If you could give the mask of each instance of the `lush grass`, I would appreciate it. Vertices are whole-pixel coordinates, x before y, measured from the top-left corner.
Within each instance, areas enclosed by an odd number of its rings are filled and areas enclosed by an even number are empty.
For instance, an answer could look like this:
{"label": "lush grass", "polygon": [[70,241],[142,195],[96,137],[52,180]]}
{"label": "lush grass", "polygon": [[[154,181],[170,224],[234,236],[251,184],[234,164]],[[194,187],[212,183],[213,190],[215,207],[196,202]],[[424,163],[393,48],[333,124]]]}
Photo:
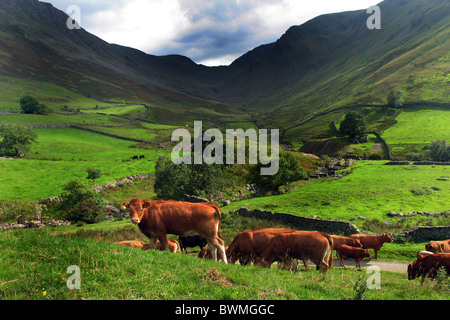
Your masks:
{"label": "lush grass", "polygon": [[[155,160],[162,154],[168,154],[163,150],[137,149],[131,148],[135,143],[75,129],[36,129],[39,139],[39,144],[33,148],[26,159],[0,159],[0,166],[2,174],[0,178],[0,199],[7,199],[17,198],[35,200],[41,198],[60,195],[63,185],[73,178],[79,178],[85,181],[87,168],[101,169],[102,176],[95,182],[99,184],[116,180],[123,177],[134,174],[154,172]],[[133,161],[129,158],[135,155],[145,155],[145,159]]]}
{"label": "lush grass", "polygon": [[[312,180],[310,184],[286,194],[257,198],[235,202],[225,208],[231,210],[245,206],[251,209],[263,209],[286,213],[296,214],[307,217],[314,215],[322,219],[348,220],[352,218],[358,218],[352,222],[361,227],[363,223],[358,217],[375,218],[381,220],[395,221],[386,217],[388,211],[403,212],[423,211],[440,212],[448,209],[450,204],[450,186],[447,181],[440,181],[436,178],[450,175],[448,167],[444,166],[392,166],[384,165],[385,161],[357,161],[351,174],[339,180],[330,181],[325,179],[323,183]],[[413,191],[418,188],[426,191],[419,195]],[[448,218],[439,223],[448,222]]]}
{"label": "lush grass", "polygon": [[[16,230],[0,232],[1,257],[0,262],[0,295],[2,300],[19,299],[41,300],[80,299],[139,299],[214,300],[245,299],[256,300],[275,299],[288,300],[309,299],[320,300],[327,299],[338,300],[353,299],[357,292],[352,288],[359,279],[368,277],[365,271],[348,268],[335,267],[329,270],[327,276],[322,276],[313,268],[307,272],[302,267],[300,272],[294,274],[274,267],[267,269],[251,266],[227,265],[199,259],[189,255],[150,251],[143,252],[138,249],[120,247],[103,238],[106,235],[126,233],[130,237],[129,221],[103,223],[89,227],[91,231],[71,226],[32,230]],[[429,281],[421,288],[419,280],[407,281],[406,274],[381,272],[381,290],[366,290],[366,299],[426,299],[437,300],[450,298],[448,287]],[[81,274],[81,290],[69,290],[65,284],[70,274],[65,272],[70,265],[79,265]],[[92,238],[97,231],[97,239]]]}
{"label": "lush grass", "polygon": [[413,107],[402,111],[396,118],[397,124],[389,128],[383,133],[383,137],[391,147],[395,155],[403,154],[409,150],[415,149],[420,152],[425,146],[429,146],[432,141],[444,139],[450,141],[450,110],[443,108],[433,108]]}

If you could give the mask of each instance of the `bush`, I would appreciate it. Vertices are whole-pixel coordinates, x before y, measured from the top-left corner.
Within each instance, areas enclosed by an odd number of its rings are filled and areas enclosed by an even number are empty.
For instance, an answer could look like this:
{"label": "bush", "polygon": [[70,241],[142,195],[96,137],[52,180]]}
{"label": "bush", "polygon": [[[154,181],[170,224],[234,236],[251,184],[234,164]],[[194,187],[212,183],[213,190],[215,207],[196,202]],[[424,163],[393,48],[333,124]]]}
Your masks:
{"label": "bush", "polygon": [[41,209],[38,204],[22,200],[5,200],[0,202],[0,222],[5,222],[24,223],[28,220],[32,218],[38,218],[40,215]]}
{"label": "bush", "polygon": [[387,98],[387,105],[391,107],[402,107],[403,105],[404,100],[403,99],[403,92],[401,91],[394,91],[394,90],[390,92]]}
{"label": "bush", "polygon": [[352,139],[361,139],[365,134],[367,130],[367,126],[365,121],[363,117],[360,113],[352,111],[348,113],[345,117],[340,126],[340,133],[348,136]]}
{"label": "bush", "polygon": [[63,189],[62,200],[58,206],[59,211],[63,211],[65,219],[66,219],[72,222],[76,222],[81,221],[87,223],[93,223],[101,221],[104,218],[105,214],[102,208],[104,207],[104,201],[98,193],[93,189],[86,185],[78,179],[74,179],[65,185]]}
{"label": "bush", "polygon": [[281,152],[279,158],[279,170],[277,174],[273,175],[268,175],[264,176],[260,174],[260,170],[262,166],[262,164],[255,165],[250,172],[249,177],[249,183],[254,184],[261,190],[266,191],[278,191],[280,186],[288,184],[292,182],[306,179],[307,175],[306,171],[302,168],[297,160],[291,153],[287,152]]}
{"label": "bush", "polygon": [[433,161],[450,161],[450,146],[447,141],[448,140],[436,140],[438,141],[433,141],[431,145],[430,146],[430,155]]}

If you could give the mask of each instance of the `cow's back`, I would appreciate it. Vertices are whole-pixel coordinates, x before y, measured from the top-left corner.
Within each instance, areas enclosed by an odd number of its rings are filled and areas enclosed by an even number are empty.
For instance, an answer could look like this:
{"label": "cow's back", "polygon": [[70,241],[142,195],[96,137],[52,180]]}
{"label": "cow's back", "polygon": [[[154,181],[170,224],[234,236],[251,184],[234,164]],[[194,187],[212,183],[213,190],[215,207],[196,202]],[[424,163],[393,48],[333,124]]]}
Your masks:
{"label": "cow's back", "polygon": [[425,247],[427,251],[430,251],[434,253],[450,253],[450,240],[446,240],[442,241],[431,241],[428,243],[427,243]]}

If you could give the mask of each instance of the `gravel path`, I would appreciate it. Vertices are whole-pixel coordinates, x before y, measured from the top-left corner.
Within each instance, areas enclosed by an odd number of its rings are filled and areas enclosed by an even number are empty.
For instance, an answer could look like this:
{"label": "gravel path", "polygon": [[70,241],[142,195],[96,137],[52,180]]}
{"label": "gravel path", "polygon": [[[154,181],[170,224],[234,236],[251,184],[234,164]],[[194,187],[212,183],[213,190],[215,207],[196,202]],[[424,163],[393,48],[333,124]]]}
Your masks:
{"label": "gravel path", "polygon": [[[374,259],[370,261],[361,261],[361,267],[363,268],[367,268],[371,266],[379,266],[381,271],[386,271],[402,273],[407,273],[407,268],[408,264],[404,263],[385,262],[377,261]],[[355,267],[355,261],[351,259],[344,259],[344,262],[347,267]],[[339,263],[339,259],[334,259],[333,261],[334,267],[340,267]]]}

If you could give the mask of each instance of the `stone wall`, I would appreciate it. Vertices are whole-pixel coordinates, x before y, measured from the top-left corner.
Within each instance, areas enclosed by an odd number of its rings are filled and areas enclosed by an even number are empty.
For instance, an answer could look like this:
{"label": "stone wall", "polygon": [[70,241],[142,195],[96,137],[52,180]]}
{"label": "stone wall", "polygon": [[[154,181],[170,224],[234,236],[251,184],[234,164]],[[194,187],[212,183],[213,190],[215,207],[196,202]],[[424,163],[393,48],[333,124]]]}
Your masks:
{"label": "stone wall", "polygon": [[244,217],[248,217],[280,222],[291,226],[296,229],[303,230],[307,230],[325,232],[332,234],[348,236],[356,233],[360,233],[356,227],[348,222],[315,219],[302,217],[290,214],[280,213],[272,213],[271,211],[257,210],[250,210],[245,207],[243,207],[235,211],[229,213],[238,214]]}
{"label": "stone wall", "polygon": [[416,229],[411,231],[405,232],[401,234],[408,240],[416,242],[435,241],[444,240],[450,239],[450,226],[445,226],[441,227],[419,227]]}

